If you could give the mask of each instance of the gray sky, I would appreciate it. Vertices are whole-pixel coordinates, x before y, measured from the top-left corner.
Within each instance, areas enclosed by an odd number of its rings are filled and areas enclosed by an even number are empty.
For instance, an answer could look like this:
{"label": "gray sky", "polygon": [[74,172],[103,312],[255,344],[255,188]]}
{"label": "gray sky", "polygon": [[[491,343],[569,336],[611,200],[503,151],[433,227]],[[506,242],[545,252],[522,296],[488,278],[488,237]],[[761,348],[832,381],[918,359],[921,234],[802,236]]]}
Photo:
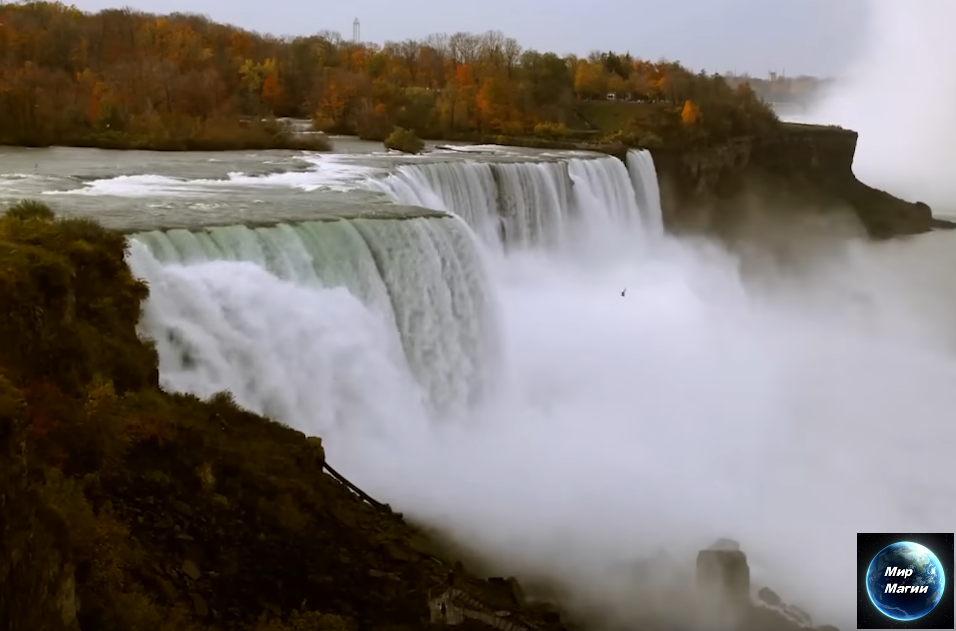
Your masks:
{"label": "gray sky", "polygon": [[[524,47],[557,52],[585,54],[594,49],[613,50],[655,60],[662,57],[680,61],[691,68],[712,71],[736,70],[763,77],[769,69],[791,74],[837,75],[864,33],[867,0],[605,0],[599,3],[562,0],[492,0],[445,2],[438,0],[352,0],[348,2],[283,0],[127,0],[130,7],[161,13],[178,11],[207,13],[212,19],[279,35],[303,35],[327,29],[339,31],[344,37],[351,38],[353,18],[360,18],[362,40],[377,42],[417,38],[436,32],[500,30],[519,41]],[[76,0],[76,6],[89,12],[123,5],[122,0]]]}

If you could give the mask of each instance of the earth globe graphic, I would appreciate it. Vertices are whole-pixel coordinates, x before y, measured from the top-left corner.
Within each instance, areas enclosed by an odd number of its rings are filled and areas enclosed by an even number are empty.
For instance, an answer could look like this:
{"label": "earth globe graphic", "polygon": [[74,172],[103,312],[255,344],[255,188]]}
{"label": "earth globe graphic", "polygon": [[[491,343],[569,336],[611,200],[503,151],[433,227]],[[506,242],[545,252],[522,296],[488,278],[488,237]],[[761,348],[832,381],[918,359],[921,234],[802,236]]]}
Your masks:
{"label": "earth globe graphic", "polygon": [[[872,560],[868,568],[866,578],[867,591],[872,602],[879,611],[890,618],[901,621],[910,621],[923,617],[932,611],[941,599],[945,588],[945,577],[942,565],[934,553],[922,545],[911,542],[898,542],[883,548]],[[887,577],[888,569],[892,575]],[[924,594],[922,587],[927,588]]]}

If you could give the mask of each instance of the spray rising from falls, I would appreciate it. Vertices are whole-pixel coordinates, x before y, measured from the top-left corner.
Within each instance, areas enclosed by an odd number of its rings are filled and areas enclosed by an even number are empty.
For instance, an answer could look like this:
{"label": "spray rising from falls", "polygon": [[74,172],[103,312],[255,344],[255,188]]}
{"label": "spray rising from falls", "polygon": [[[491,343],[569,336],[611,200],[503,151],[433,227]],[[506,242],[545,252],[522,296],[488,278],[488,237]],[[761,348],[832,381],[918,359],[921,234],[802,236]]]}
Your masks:
{"label": "spray rising from falls", "polygon": [[[860,133],[854,165],[855,173],[869,183],[909,199],[926,201],[936,212],[956,215],[956,180],[952,177],[956,164],[956,121],[952,113],[956,103],[956,73],[940,70],[940,60],[956,60],[956,39],[952,35],[951,25],[956,23],[956,4],[948,0],[927,0],[915,3],[904,0],[875,0],[866,4],[870,14],[868,37],[855,62],[848,67],[837,87],[802,120],[806,122],[843,125]],[[891,77],[906,77],[906,88],[900,92],[887,89]]]}
{"label": "spray rising from falls", "polygon": [[[771,296],[745,285],[732,258],[718,249],[665,238],[644,218],[641,200],[655,197],[649,162],[633,154],[627,164],[572,158],[506,176],[472,162],[409,167],[380,182],[398,198],[459,213],[487,241],[498,245],[497,215],[519,244],[483,258],[497,263],[482,273],[480,243],[459,219],[378,220],[143,234],[132,239],[131,264],[152,286],[141,328],[158,342],[165,384],[204,395],[227,387],[243,405],[325,438],[330,460],[367,491],[467,542],[514,571],[546,572],[625,617],[635,618],[633,591],[621,593],[617,563],[667,550],[679,561],[721,536],[737,538],[749,555],[755,583],[765,582],[824,621],[852,628],[854,532],[944,530],[956,519],[949,453],[956,444],[951,417],[956,408],[956,361],[925,325],[925,314],[900,304],[901,291],[921,292],[909,273],[921,242],[851,250],[841,264],[791,287],[782,278]],[[551,218],[570,242],[591,232],[599,244],[624,235],[658,245],[614,249],[614,259],[577,267],[573,252],[553,247]],[[944,323],[956,321],[956,308],[939,294],[926,303]],[[913,453],[915,469],[893,470],[886,461]],[[940,241],[934,255],[954,257],[955,249]],[[524,237],[539,256],[520,255]],[[834,291],[806,292],[815,283]]]}

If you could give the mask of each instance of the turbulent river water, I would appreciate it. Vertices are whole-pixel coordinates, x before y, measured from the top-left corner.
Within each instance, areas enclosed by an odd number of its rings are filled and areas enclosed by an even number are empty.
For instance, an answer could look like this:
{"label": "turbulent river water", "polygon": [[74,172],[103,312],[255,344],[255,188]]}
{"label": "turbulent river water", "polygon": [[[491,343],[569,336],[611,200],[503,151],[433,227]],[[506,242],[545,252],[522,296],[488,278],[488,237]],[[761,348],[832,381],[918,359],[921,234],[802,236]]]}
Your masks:
{"label": "turbulent river water", "polygon": [[80,150],[4,150],[0,155],[0,201],[40,197],[62,213],[89,215],[130,234],[129,264],[151,287],[140,330],[158,342],[164,386],[203,395],[229,389],[240,404],[324,439],[331,462],[373,495],[461,539],[510,570],[556,574],[577,592],[626,614],[634,600],[620,590],[619,563],[667,553],[676,569],[689,567],[697,550],[719,537],[737,538],[749,555],[756,586],[768,584],[819,620],[853,628],[857,531],[946,531],[956,522],[953,467],[956,360],[953,236],[938,233],[882,246],[849,241],[791,273],[768,267],[753,281],[736,257],[712,243],[664,235],[654,163],[646,153],[631,152],[626,163],[597,154],[463,147],[408,158],[350,139],[336,139],[337,154],[258,153],[166,154]]}

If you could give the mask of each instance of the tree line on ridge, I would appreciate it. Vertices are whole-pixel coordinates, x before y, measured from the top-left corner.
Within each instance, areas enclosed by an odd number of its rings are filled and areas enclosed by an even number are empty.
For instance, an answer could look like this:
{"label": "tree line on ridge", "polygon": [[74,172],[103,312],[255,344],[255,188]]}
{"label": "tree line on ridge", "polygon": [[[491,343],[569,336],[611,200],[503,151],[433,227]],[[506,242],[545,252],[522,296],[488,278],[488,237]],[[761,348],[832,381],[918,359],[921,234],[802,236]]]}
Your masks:
{"label": "tree line on ridge", "polygon": [[56,2],[27,2],[0,6],[0,125],[0,142],[8,144],[189,148],[176,142],[203,137],[208,148],[226,148],[261,131],[261,120],[276,117],[307,117],[318,130],[383,140],[397,125],[433,139],[467,138],[482,135],[611,138],[633,145],[722,142],[732,137],[766,133],[778,123],[772,111],[745,83],[732,88],[722,76],[694,73],[673,61],[652,62],[610,52],[581,57],[529,50],[500,32],[435,34],[424,39],[376,44],[351,42],[328,30],[310,36],[284,38],[260,34],[191,14],[154,15],[129,9],[109,9],[93,14]]}

